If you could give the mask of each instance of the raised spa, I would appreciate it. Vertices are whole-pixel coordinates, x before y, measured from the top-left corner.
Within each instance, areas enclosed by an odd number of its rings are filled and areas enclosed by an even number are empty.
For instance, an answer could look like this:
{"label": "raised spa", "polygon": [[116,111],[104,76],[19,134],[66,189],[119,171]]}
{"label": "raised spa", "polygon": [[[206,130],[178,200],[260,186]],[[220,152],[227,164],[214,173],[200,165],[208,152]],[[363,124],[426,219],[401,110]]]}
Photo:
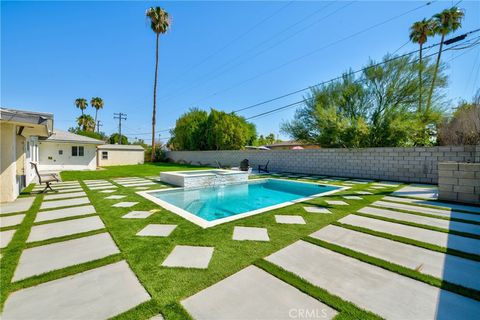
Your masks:
{"label": "raised spa", "polygon": [[311,183],[277,179],[259,179],[239,183],[197,188],[180,188],[137,192],[146,198],[200,226],[205,228],[285,206],[302,201],[336,192],[346,188],[341,187]]}
{"label": "raised spa", "polygon": [[220,169],[216,170],[206,170],[184,171],[161,172],[160,177],[160,181],[170,184],[187,188],[203,187],[221,185],[244,182],[248,181],[248,172],[244,171],[230,170],[223,170]]}

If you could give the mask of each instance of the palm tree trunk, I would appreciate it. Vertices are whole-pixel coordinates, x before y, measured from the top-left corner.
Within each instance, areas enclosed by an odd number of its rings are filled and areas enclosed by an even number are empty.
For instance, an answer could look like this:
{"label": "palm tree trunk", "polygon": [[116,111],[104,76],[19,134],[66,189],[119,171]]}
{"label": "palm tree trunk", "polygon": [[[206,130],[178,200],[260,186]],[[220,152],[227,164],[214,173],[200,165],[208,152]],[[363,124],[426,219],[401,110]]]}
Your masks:
{"label": "palm tree trunk", "polygon": [[96,130],[97,120],[98,108],[96,108],[95,116],[95,120],[93,128],[94,133]]}
{"label": "palm tree trunk", "polygon": [[154,162],[155,158],[155,136],[156,116],[156,95],[157,83],[158,63],[158,58],[159,38],[159,33],[157,33],[156,36],[156,60],[155,67],[154,88],[154,97],[153,104],[152,125],[152,147],[151,158],[151,162]]}
{"label": "palm tree trunk", "polygon": [[422,87],[423,83],[422,74],[423,68],[422,59],[422,55],[423,43],[420,43],[419,58],[419,99],[418,114],[421,114],[422,110]]}
{"label": "palm tree trunk", "polygon": [[426,108],[425,113],[427,114],[431,105],[431,101],[433,93],[433,91],[436,79],[440,61],[441,54],[442,52],[444,39],[445,35],[443,34],[442,34],[439,51],[438,54],[437,58],[434,72],[433,76],[430,90],[429,94]]}

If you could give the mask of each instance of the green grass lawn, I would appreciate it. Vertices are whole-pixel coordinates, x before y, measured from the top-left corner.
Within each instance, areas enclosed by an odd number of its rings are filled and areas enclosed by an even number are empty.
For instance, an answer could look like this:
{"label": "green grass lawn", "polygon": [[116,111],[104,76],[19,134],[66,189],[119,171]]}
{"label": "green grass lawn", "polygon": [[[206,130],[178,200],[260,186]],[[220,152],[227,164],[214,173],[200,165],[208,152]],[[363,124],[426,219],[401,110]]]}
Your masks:
{"label": "green grass lawn", "polygon": [[[116,317],[120,319],[147,319],[159,313],[163,314],[166,319],[184,319],[189,317],[179,302],[250,265],[255,264],[303,291],[323,301],[339,311],[339,318],[376,318],[376,316],[338,298],[266,262],[263,258],[329,224],[385,196],[400,186],[371,191],[375,194],[362,196],[364,200],[346,200],[340,195],[358,195],[353,192],[366,189],[370,186],[359,184],[336,194],[307,201],[205,229],[194,224],[138,195],[134,189],[120,186],[114,195],[127,195],[121,201],[134,201],[140,203],[131,208],[116,208],[111,206],[119,201],[104,199],[110,195],[89,189],[81,182],[89,198],[120,250],[120,254],[30,278],[14,284],[9,284],[21,251],[26,247],[25,241],[43,196],[38,195],[34,205],[27,214],[27,218],[18,229],[17,233],[10,246],[2,252],[1,301],[3,305],[8,294],[12,291],[100,266],[125,259],[151,296],[151,300]],[[132,176],[158,176],[160,171],[200,169],[199,167],[159,163],[133,166],[108,167],[100,171],[90,172],[66,171],[61,174],[63,180],[105,179]],[[215,248],[212,260],[207,270],[162,267],[161,264],[176,245],[210,246]],[[268,229],[270,242],[238,241],[231,240],[234,226],[264,227]],[[134,234],[150,223],[173,224],[179,225],[169,237],[139,237]],[[307,223],[303,225],[276,224],[274,216],[280,214],[302,215]],[[148,219],[122,219],[121,216],[132,210],[157,210]],[[321,205],[330,209],[332,214],[307,213],[302,207],[307,205]],[[324,200],[341,200],[349,203],[349,206],[329,206]],[[84,235],[75,235],[64,239],[77,238]],[[28,244],[32,246],[40,244]]]}

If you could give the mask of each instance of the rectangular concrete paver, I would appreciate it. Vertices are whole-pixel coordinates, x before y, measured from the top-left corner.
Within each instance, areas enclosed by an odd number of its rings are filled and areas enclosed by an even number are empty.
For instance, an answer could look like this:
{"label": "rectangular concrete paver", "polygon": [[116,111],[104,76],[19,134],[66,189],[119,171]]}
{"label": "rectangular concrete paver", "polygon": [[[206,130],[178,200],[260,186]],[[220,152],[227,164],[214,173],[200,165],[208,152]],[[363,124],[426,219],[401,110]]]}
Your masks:
{"label": "rectangular concrete paver", "polygon": [[349,204],[343,201],[337,200],[325,200],[326,203],[330,205],[349,205]]}
{"label": "rectangular concrete paver", "polygon": [[329,214],[332,212],[326,208],[322,207],[303,207],[304,210],[310,213],[320,213]]}
{"label": "rectangular concrete paver", "polygon": [[247,227],[235,226],[234,229],[232,239],[234,240],[238,240],[243,241],[241,240],[262,241],[268,241],[270,240],[268,234],[268,232],[266,228],[251,227]]}
{"label": "rectangular concrete paver", "polygon": [[478,290],[480,289],[480,264],[475,261],[434,251],[363,233],[331,225],[330,225],[310,235],[311,237],[326,241],[349,249],[391,262],[453,283]]}
{"label": "rectangular concrete paver", "polygon": [[58,209],[38,212],[36,217],[34,222],[39,222],[52,220],[83,215],[92,214],[96,213],[95,209],[91,204],[86,206],[81,206],[68,208]]}
{"label": "rectangular concrete paver", "polygon": [[392,195],[398,196],[411,197],[426,199],[432,200],[436,200],[438,197],[438,187],[431,185],[425,185],[413,184],[404,187],[392,193]]}
{"label": "rectangular concrete paver", "polygon": [[19,214],[15,215],[2,217],[0,217],[0,227],[5,227],[14,226],[19,224],[22,223],[23,220],[25,216],[25,214]]}
{"label": "rectangular concrete paver", "polygon": [[92,216],[92,217],[63,221],[61,222],[51,223],[35,226],[32,227],[30,234],[26,242],[32,242],[45,240],[69,235],[101,229],[106,227],[98,216]]}
{"label": "rectangular concrete paver", "polygon": [[246,319],[278,320],[289,319],[302,319],[300,312],[304,315],[307,310],[313,316],[309,319],[331,319],[337,314],[335,310],[264,271],[254,266],[250,266],[184,300],[181,303],[194,319],[203,320],[223,320]]}
{"label": "rectangular concrete paver", "polygon": [[114,207],[122,207],[126,208],[131,207],[139,203],[137,202],[121,202],[117,203],[111,206]]}
{"label": "rectangular concrete paver", "polygon": [[421,224],[445,229],[448,230],[452,230],[469,233],[480,235],[480,225],[471,224],[452,221],[428,217],[423,216],[384,209],[371,207],[365,207],[358,210],[358,212],[397,220]]}
{"label": "rectangular concrete paver", "polygon": [[29,210],[32,205],[35,198],[36,197],[25,197],[23,198],[17,198],[15,201],[11,202],[0,203],[0,213],[1,215],[6,214],[20,212],[24,212],[28,210]]}
{"label": "rectangular concrete paver", "polygon": [[82,198],[77,198],[60,200],[43,202],[40,207],[40,209],[47,209],[65,207],[74,206],[84,204],[89,204],[90,202],[88,198],[89,197],[80,197]]}
{"label": "rectangular concrete paver", "polygon": [[30,248],[23,251],[13,277],[12,281],[18,281],[32,276],[82,263],[106,257],[120,252],[112,239],[108,233],[104,233],[86,237]]}
{"label": "rectangular concrete paver", "polygon": [[7,299],[2,316],[2,320],[17,319],[106,319],[124,312],[150,299],[149,295],[140,283],[125,261],[122,261],[87,271],[82,273],[48,282],[32,287],[14,292]]}
{"label": "rectangular concrete paver", "polygon": [[449,209],[458,210],[476,213],[480,213],[480,207],[477,207],[466,205],[449,203],[437,201],[433,201],[423,200],[410,198],[398,197],[386,196],[381,200],[386,200],[396,202],[410,203],[412,204],[425,205],[436,206],[440,209],[447,210]]}
{"label": "rectangular concrete paver", "polygon": [[86,193],[82,191],[78,192],[69,193],[53,194],[48,194],[44,196],[43,200],[54,200],[71,198],[80,197],[85,197],[86,195]]}
{"label": "rectangular concrete paver", "polygon": [[[55,193],[68,193],[83,191],[83,189],[81,188],[77,188],[73,189],[59,190],[58,191],[57,189]],[[54,194],[54,193],[50,192],[47,194]]]}
{"label": "rectangular concrete paver", "polygon": [[117,188],[117,186],[116,186],[112,184],[112,185],[99,186],[91,187],[88,189],[95,190],[99,190],[110,189]]}
{"label": "rectangular concrete paver", "polygon": [[162,263],[162,266],[171,267],[196,268],[202,269],[206,269],[208,266],[213,254],[214,248],[212,247],[189,246],[177,245]]}
{"label": "rectangular concrete paver", "polygon": [[5,231],[0,231],[0,248],[4,248],[8,246],[14,235],[16,230],[7,230]]}
{"label": "rectangular concrete paver", "polygon": [[359,196],[341,196],[344,198],[350,200],[363,200],[363,198]]}
{"label": "rectangular concrete paver", "polygon": [[373,312],[386,319],[476,319],[480,311],[480,302],[459,295],[398,274],[306,242],[299,241],[268,257],[267,260],[278,265],[286,270],[294,273],[311,283],[360,307]]}
{"label": "rectangular concrete paver", "polygon": [[480,215],[476,214],[458,212],[433,208],[422,207],[420,206],[412,205],[401,203],[396,203],[384,201],[376,201],[372,203],[372,205],[384,208],[397,209],[403,210],[411,212],[415,212],[434,215],[446,217],[456,218],[480,222]]}
{"label": "rectangular concrete paver", "polygon": [[303,217],[299,215],[275,215],[275,219],[276,223],[285,224],[306,224],[306,223]]}
{"label": "rectangular concrete paver", "polygon": [[156,183],[149,181],[148,182],[144,182],[129,184],[123,184],[124,187],[132,187],[143,186],[147,186],[156,185]]}
{"label": "rectangular concrete paver", "polygon": [[135,235],[140,236],[145,236],[164,237],[168,237],[173,231],[177,226],[178,225],[164,224],[149,224]]}
{"label": "rectangular concrete paver", "polygon": [[480,240],[445,233],[394,223],[371,218],[368,218],[355,215],[349,215],[339,220],[339,222],[369,229],[382,232],[407,238],[428,243],[443,247],[454,249],[475,254],[480,254]]}

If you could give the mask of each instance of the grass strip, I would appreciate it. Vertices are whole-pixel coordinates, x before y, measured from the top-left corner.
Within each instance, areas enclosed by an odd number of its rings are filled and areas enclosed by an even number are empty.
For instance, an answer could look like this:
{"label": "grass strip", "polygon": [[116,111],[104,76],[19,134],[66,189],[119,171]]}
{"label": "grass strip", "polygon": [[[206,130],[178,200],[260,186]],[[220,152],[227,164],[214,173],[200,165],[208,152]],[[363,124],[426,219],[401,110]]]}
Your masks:
{"label": "grass strip", "polygon": [[[466,223],[477,225],[480,225],[480,222],[464,219],[452,217],[433,215],[435,214],[430,214],[417,212],[407,211],[406,210],[397,208],[393,209],[390,208],[390,210],[394,210],[405,214],[409,214],[414,215],[427,217],[432,218],[457,222]],[[372,202],[371,206],[383,209],[387,209],[386,208],[378,206],[373,203]],[[464,212],[466,213],[475,215],[475,213]]]}
{"label": "grass strip", "polygon": [[480,235],[464,232],[453,230],[446,229],[439,227],[422,224],[413,222],[400,220],[386,217],[369,214],[357,212],[352,213],[359,216],[381,220],[394,223],[415,227],[426,229],[439,232],[451,234],[466,237],[480,240]]}
{"label": "grass strip", "polygon": [[332,225],[368,234],[376,236],[381,237],[395,241],[408,244],[427,249],[434,251],[440,252],[476,261],[480,261],[480,255],[468,253],[461,251],[432,244],[419,241],[404,237],[394,235],[387,233],[377,231],[366,228],[355,226],[343,223],[337,221],[332,223]]}
{"label": "grass strip", "polygon": [[480,291],[455,284],[415,270],[375,257],[362,253],[315,238],[305,237],[302,240],[325,248],[330,250],[356,259],[361,261],[399,274],[428,284],[446,290],[480,301]]}
{"label": "grass strip", "polygon": [[350,302],[344,300],[337,296],[333,295],[324,289],[314,286],[300,277],[274,264],[262,259],[255,261],[254,265],[271,274],[281,280],[291,285],[301,291],[307,294],[333,308],[341,313],[345,313],[354,319],[380,319],[382,318],[368,311],[361,309]]}

